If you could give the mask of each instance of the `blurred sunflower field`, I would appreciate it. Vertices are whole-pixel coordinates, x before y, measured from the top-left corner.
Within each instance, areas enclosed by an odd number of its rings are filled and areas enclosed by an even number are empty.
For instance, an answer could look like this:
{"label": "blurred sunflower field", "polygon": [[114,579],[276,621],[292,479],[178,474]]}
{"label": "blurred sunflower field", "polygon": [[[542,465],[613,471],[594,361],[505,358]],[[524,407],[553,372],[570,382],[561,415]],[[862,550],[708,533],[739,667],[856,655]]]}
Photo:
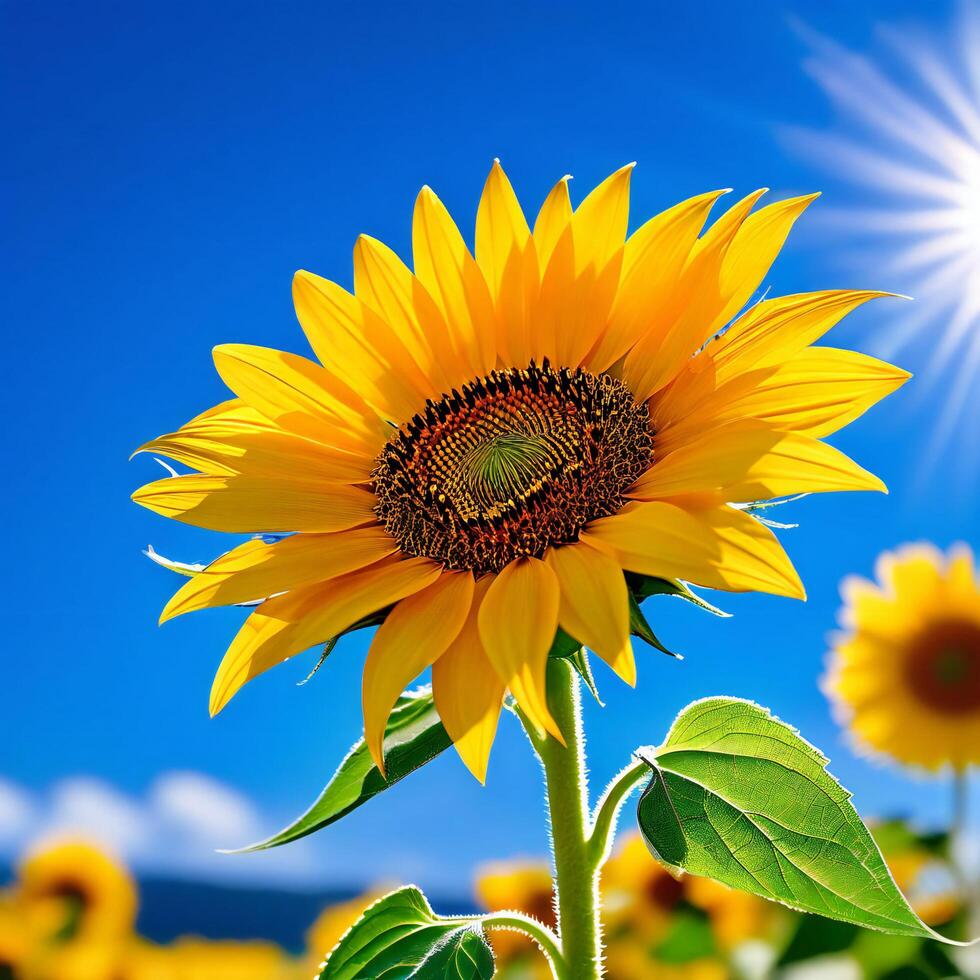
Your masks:
{"label": "blurred sunflower field", "polygon": [[[963,976],[939,945],[920,939],[891,937],[804,915],[695,876],[672,877],[649,853],[638,834],[628,833],[604,866],[601,882],[602,913],[608,936],[606,959],[608,980],[644,980],[651,977],[708,980],[749,980],[767,977],[807,977],[904,980]],[[189,934],[162,945],[136,930],[140,888],[127,869],[97,846],[80,840],[65,840],[41,847],[26,854],[0,894],[0,980],[300,980],[316,976],[322,959],[366,908],[385,892],[380,888],[325,907],[306,932],[306,949],[292,951],[259,936],[250,941],[206,939]],[[926,923],[953,934],[964,933],[966,909],[946,854],[946,835],[919,835],[902,821],[878,823],[874,831],[897,881]],[[477,901],[487,910],[518,909],[546,923],[554,923],[552,878],[545,862],[514,860],[484,865],[473,884]],[[521,934],[500,930],[491,935],[501,980],[545,980],[550,974],[541,952]]]}

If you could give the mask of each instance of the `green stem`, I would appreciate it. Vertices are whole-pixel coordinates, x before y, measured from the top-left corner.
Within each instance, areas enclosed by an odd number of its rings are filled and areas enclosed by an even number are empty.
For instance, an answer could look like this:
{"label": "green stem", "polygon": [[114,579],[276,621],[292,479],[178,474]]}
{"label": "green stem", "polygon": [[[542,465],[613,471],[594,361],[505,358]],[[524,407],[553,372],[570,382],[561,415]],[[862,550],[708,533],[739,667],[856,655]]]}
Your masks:
{"label": "green stem", "polygon": [[650,766],[642,760],[636,760],[620,772],[611,782],[600,798],[596,806],[592,830],[589,842],[590,850],[595,867],[601,868],[610,851],[620,809],[630,794],[650,776]]}
{"label": "green stem", "polygon": [[598,867],[590,845],[590,824],[586,782],[586,770],[579,686],[573,667],[564,658],[551,658],[548,669],[548,705],[565,741],[564,747],[555,737],[538,735],[534,727],[522,716],[528,735],[542,762],[545,773],[558,910],[559,934],[565,969],[563,980],[601,980],[602,975],[598,885]]}
{"label": "green stem", "polygon": [[558,939],[550,929],[535,919],[522,913],[514,911],[493,912],[476,920],[486,929],[501,929],[521,932],[534,940],[545,954],[551,963],[553,972],[559,980],[566,980],[567,974],[565,962]]}

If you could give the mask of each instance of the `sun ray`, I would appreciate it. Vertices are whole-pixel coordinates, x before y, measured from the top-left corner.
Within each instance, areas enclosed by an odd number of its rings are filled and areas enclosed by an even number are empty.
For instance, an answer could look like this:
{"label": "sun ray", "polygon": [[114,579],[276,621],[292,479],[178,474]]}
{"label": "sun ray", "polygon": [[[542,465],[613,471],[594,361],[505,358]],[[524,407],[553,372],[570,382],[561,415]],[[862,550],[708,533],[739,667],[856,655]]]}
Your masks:
{"label": "sun ray", "polygon": [[850,261],[870,265],[894,277],[892,287],[917,299],[902,319],[872,339],[877,354],[921,359],[908,365],[921,376],[920,399],[942,393],[943,402],[922,457],[938,467],[955,442],[977,440],[965,423],[980,412],[980,222],[980,11],[964,4],[946,38],[928,38],[924,32],[885,26],[876,31],[878,42],[870,53],[852,51],[802,25],[797,29],[809,48],[802,67],[819,85],[839,114],[838,123],[825,132],[796,127],[784,131],[787,142],[807,159],[853,187],[854,201],[824,210],[823,230],[842,238],[846,233],[859,248],[841,250]]}

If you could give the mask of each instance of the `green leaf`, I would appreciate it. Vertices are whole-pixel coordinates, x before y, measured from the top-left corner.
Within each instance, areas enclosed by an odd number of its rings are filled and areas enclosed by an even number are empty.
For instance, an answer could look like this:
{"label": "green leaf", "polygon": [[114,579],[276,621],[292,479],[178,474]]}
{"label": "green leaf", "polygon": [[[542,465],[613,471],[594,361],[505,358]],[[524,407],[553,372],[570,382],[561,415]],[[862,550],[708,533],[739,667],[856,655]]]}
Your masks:
{"label": "green leaf", "polygon": [[477,928],[467,927],[454,932],[423,961],[410,976],[416,980],[485,980],[494,976],[494,959],[490,948]]}
{"label": "green leaf", "polygon": [[389,719],[384,740],[387,781],[374,764],[363,738],[353,746],[319,797],[310,809],[289,826],[266,840],[232,852],[241,853],[271,848],[302,838],[335,822],[431,760],[451,745],[451,741],[436,712],[430,688],[426,687],[405,694],[399,699]]}
{"label": "green leaf", "polygon": [[915,915],[893,880],[878,849],[850,801],[850,795],[826,770],[827,759],[791,728],[754,703],[732,698],[713,698],[691,704],[678,715],[664,743],[650,754],[638,753],[654,772],[638,806],[638,824],[650,848],[668,865],[798,909],[893,934],[942,939]]}
{"label": "green leaf", "polygon": [[630,591],[629,596],[630,624],[630,633],[667,655],[679,659],[684,659],[681,655],[675,653],[665,647],[654,633],[632,593]]}
{"label": "green leaf", "polygon": [[682,581],[663,579],[631,573],[627,573],[627,580],[630,590],[637,602],[654,595],[671,595],[680,597],[696,605],[703,610],[724,618],[730,618],[731,614],[725,612],[707,601],[692,591],[690,587]]}
{"label": "green leaf", "polygon": [[420,890],[412,885],[390,893],[369,907],[329,954],[318,980],[490,980],[494,971],[493,957],[476,924],[471,920],[436,915]]}

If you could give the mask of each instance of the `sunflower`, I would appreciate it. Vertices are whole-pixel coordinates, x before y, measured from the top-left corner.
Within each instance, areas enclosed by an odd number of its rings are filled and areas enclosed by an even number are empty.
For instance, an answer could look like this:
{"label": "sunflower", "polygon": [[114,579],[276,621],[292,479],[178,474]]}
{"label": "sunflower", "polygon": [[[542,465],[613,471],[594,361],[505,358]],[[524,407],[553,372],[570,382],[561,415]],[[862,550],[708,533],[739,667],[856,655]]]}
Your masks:
{"label": "sunflower", "polygon": [[760,590],[802,599],[804,586],[768,526],[739,505],[801,492],[884,489],[881,481],[821,441],[907,380],[908,374],[859,353],[809,346],[845,315],[879,292],[827,291],[764,299],[734,319],[754,295],[795,221],[816,195],[793,198],[752,210],[764,192],[750,193],[701,233],[718,191],[691,198],[652,218],[627,238],[630,165],[609,176],[573,211],[565,178],[550,191],[531,228],[499,163],[494,163],[479,202],[473,254],[440,199],[426,186],[417,198],[412,229],[414,272],[381,242],[363,235],[354,248],[354,291],[302,270],[292,282],[297,317],[318,360],[257,346],[221,345],[213,351],[217,371],[235,396],[141,448],[197,470],[148,484],[133,499],[160,514],[215,531],[264,535],[239,545],[190,578],[166,606],[162,619],[202,608],[261,600],[227,650],[212,687],[210,710],[218,713],[247,681],[300,652],[384,615],[364,665],[363,700],[366,740],[380,768],[385,722],[401,690],[432,665],[435,705],[464,762],[482,781],[504,694],[509,691],[538,730],[561,737],[545,699],[545,666],[558,626],[603,658],[626,683],[635,684],[625,571],[734,591]]}
{"label": "sunflower", "polygon": [[0,980],[15,980],[22,975],[22,969],[28,960],[31,951],[29,935],[19,909],[8,895],[0,891]]}
{"label": "sunflower", "polygon": [[296,964],[274,943],[259,940],[243,941],[211,941],[192,938],[183,938],[174,942],[167,951],[172,965],[169,976],[178,980],[295,980],[297,973]]}
{"label": "sunflower", "polygon": [[843,608],[839,619],[845,630],[835,637],[824,686],[837,712],[861,746],[903,763],[935,771],[948,764],[959,770],[980,762],[980,588],[971,551],[965,546],[955,547],[945,556],[931,544],[915,544],[878,557],[875,582],[851,576],[842,583]]}
{"label": "sunflower", "polygon": [[15,896],[35,931],[57,943],[80,940],[100,941],[128,936],[134,926],[138,901],[135,885],[126,869],[97,847],[81,841],[65,841],[45,845],[27,855],[19,867]]}
{"label": "sunflower", "polygon": [[665,937],[677,912],[687,901],[686,891],[691,877],[677,878],[653,857],[639,833],[630,833],[603,866],[600,884],[602,899],[602,917],[612,946],[618,936],[631,936],[643,941],[644,948],[651,948]]}

